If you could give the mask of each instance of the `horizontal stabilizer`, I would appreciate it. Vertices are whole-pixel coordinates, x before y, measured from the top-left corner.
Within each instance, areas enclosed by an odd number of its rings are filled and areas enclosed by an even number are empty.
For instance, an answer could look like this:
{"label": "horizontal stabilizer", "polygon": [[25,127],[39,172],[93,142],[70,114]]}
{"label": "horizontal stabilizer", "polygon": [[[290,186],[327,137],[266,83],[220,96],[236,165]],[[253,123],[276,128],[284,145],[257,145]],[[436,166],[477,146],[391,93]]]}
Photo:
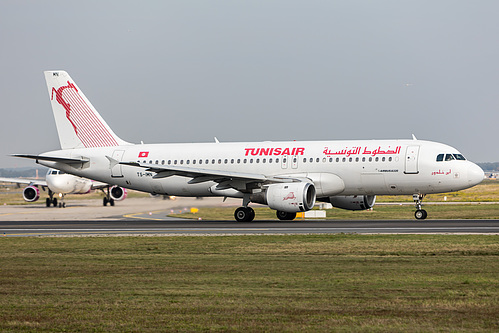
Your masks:
{"label": "horizontal stabilizer", "polygon": [[37,161],[39,160],[57,162],[67,164],[79,164],[87,162],[89,162],[89,158],[83,158],[83,157],[78,159],[74,158],[68,158],[56,157],[37,155],[15,154],[14,154],[10,156],[25,158],[34,159]]}

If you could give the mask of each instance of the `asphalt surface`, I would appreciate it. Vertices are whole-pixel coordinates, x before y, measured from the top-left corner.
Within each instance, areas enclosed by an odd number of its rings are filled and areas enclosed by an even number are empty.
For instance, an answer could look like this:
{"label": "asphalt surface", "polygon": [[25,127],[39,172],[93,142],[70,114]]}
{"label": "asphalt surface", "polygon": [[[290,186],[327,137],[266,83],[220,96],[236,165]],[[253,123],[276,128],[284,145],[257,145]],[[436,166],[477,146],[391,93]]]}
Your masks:
{"label": "asphalt surface", "polygon": [[430,233],[447,234],[499,234],[499,220],[461,220],[449,221],[437,220],[421,222],[411,221],[328,221],[299,221],[291,222],[269,221],[259,221],[246,223],[211,221],[173,220],[169,221],[147,220],[128,220],[76,221],[52,221],[48,222],[36,221],[0,222],[0,236],[61,236],[76,235],[80,236],[91,235],[226,235],[261,234],[323,234],[346,233],[369,234],[426,234]]}
{"label": "asphalt surface", "polygon": [[192,207],[219,205],[238,206],[240,200],[221,202],[221,199],[211,199],[197,200],[193,199],[167,200],[143,198],[139,199],[129,199],[118,203],[113,207],[105,207],[97,200],[87,200],[68,202],[68,208],[47,208],[43,205],[13,206],[0,206],[0,237],[47,236],[83,236],[106,235],[231,235],[254,234],[323,234],[346,233],[369,234],[426,234],[430,233],[443,234],[499,234],[499,219],[489,220],[374,220],[368,221],[334,220],[256,221],[245,223],[230,221],[195,221],[166,217],[171,212],[185,211]]}

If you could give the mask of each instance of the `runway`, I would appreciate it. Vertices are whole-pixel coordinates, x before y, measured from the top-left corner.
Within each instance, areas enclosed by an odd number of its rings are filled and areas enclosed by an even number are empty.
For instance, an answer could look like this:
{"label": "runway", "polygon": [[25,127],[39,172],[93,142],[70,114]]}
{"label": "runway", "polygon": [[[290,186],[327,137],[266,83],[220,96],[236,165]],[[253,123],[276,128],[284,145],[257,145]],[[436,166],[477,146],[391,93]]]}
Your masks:
{"label": "runway", "polygon": [[14,206],[0,206],[0,237],[52,236],[143,235],[245,235],[272,234],[326,234],[345,233],[368,234],[427,234],[431,233],[442,234],[499,234],[499,219],[489,220],[373,220],[369,221],[337,220],[254,221],[246,223],[231,221],[198,221],[166,217],[171,210],[186,209],[182,207],[217,205],[238,205],[239,201],[221,203],[220,200],[185,200],[173,201],[149,199],[130,199],[119,203],[114,207],[104,207],[97,201],[86,200],[73,202],[66,209],[47,208],[42,205]]}
{"label": "runway", "polygon": [[100,235],[240,235],[273,234],[326,234],[345,233],[368,234],[499,234],[499,220],[465,220],[445,221],[439,220],[423,222],[407,221],[307,221],[286,222],[276,221],[259,221],[247,223],[240,223],[229,221],[200,221],[178,220],[163,221],[137,220],[68,221],[54,221],[46,222],[34,221],[8,222],[4,221],[0,222],[0,235],[6,237],[19,236],[77,236]]}

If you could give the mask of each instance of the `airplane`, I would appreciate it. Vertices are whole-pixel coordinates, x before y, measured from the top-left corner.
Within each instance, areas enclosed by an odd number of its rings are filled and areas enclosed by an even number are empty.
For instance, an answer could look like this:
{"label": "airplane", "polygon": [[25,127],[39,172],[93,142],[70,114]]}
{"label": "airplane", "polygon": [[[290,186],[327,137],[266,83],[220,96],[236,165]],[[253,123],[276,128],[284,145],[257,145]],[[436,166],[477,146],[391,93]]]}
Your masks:
{"label": "airplane", "polygon": [[468,160],[455,148],[438,142],[419,140],[413,135],[412,140],[301,141],[224,143],[217,140],[213,143],[153,144],[134,144],[124,141],[114,133],[66,71],[44,71],[60,143],[62,149],[46,152],[38,155],[16,154],[12,156],[34,159],[37,163],[72,174],[127,188],[163,195],[199,197],[212,196],[242,198],[242,206],[236,209],[234,215],[236,221],[252,221],[256,216],[249,203],[263,204],[273,209],[280,220],[291,220],[296,217],[296,213],[312,209],[316,201],[329,202],[335,207],[351,210],[364,210],[373,207],[377,195],[412,195],[416,207],[415,218],[419,220],[426,218],[428,214],[422,207],[424,195],[462,190],[478,184],[483,180],[484,172],[480,167]]}
{"label": "airplane", "polygon": [[[110,186],[109,184],[93,181],[89,179],[76,176],[54,169],[48,169],[45,180],[37,179],[9,178],[0,178],[0,182],[7,182],[19,184],[25,184],[29,185],[23,191],[23,199],[27,202],[36,202],[40,197],[40,187],[44,192],[47,187],[49,198],[46,198],[46,206],[49,207],[52,205],[56,208],[59,202],[59,208],[65,208],[64,196],[67,194],[85,194],[97,189],[102,191],[105,195],[103,199],[103,205],[107,206],[108,202],[113,207],[116,201],[120,201],[125,199],[127,195],[127,189],[117,186]],[[54,196],[57,193],[60,201]]]}

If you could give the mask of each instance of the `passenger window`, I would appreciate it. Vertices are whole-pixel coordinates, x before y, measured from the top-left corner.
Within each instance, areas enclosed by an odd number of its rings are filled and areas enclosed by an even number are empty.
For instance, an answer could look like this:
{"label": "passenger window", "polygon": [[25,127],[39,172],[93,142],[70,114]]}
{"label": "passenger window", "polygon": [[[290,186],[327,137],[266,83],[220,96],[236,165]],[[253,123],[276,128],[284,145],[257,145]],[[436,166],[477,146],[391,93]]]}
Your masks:
{"label": "passenger window", "polygon": [[452,154],[446,154],[445,159],[445,161],[450,161],[454,160],[454,158]]}
{"label": "passenger window", "polygon": [[329,159],[330,164],[331,163],[333,162],[333,158],[331,156]]}
{"label": "passenger window", "polygon": [[190,160],[188,160],[187,159],[186,164],[189,164],[190,162]]}
{"label": "passenger window", "polygon": [[439,162],[443,161],[444,157],[444,154],[440,154],[438,155],[437,156],[436,161]]}

